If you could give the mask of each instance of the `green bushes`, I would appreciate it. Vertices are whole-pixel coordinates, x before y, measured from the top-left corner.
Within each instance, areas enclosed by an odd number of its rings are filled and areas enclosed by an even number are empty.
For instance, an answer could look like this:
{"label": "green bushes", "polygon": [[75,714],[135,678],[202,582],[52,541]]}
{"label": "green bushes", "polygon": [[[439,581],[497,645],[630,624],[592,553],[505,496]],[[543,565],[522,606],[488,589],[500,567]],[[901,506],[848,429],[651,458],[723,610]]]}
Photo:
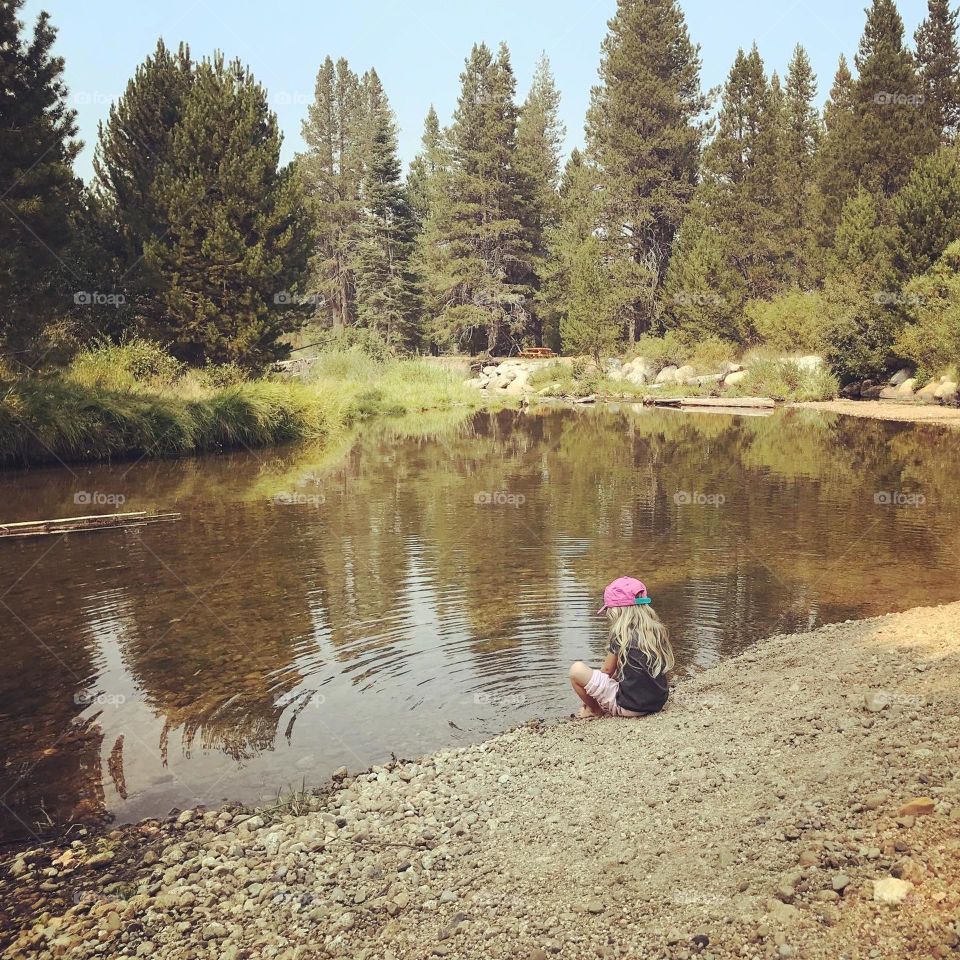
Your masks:
{"label": "green bushes", "polygon": [[0,382],[0,463],[9,464],[151,456],[171,456],[240,447],[255,447],[300,440],[326,440],[358,420],[429,410],[467,409],[479,405],[480,395],[464,386],[456,374],[422,361],[357,359],[357,354],[328,356],[311,383],[267,379],[235,382],[229,371],[223,371],[223,387],[205,370],[183,372],[137,344],[97,348],[81,355],[62,377]]}
{"label": "green bushes", "polygon": [[746,314],[751,326],[765,344],[778,351],[807,353],[824,351],[828,343],[829,333],[829,318],[822,294],[817,291],[802,291],[797,289],[783,294],[769,301],[751,301],[746,308]]}
{"label": "green bushes", "polygon": [[837,396],[839,384],[833,373],[824,366],[808,369],[789,359],[758,360],[748,369],[746,377],[734,391],[741,396],[761,396],[783,401],[800,402],[831,399]]}

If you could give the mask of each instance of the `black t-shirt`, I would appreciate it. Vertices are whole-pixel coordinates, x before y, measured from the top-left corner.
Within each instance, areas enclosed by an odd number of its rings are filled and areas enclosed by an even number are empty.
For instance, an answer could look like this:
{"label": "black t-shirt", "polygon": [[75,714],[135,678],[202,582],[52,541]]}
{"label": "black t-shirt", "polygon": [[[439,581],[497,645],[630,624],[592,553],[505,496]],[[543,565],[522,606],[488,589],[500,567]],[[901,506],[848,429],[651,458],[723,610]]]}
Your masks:
{"label": "black t-shirt", "polygon": [[[640,713],[653,713],[662,709],[668,698],[669,688],[665,670],[655,677],[650,674],[645,655],[632,646],[627,649],[624,663],[620,665],[615,677],[620,683],[617,699],[618,706],[624,709]],[[608,651],[616,656],[618,651],[615,642],[611,642]]]}

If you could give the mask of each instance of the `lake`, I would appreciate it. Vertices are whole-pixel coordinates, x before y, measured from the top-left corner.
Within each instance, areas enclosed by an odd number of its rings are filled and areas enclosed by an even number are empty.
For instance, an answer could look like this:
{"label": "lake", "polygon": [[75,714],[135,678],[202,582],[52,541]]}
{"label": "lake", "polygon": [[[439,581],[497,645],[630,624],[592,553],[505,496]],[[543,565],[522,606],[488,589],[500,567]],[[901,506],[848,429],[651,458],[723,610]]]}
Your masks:
{"label": "lake", "polygon": [[340,765],[352,769],[480,739],[531,717],[561,718],[577,706],[565,680],[569,660],[602,657],[605,625],[595,614],[605,582],[623,573],[643,578],[675,641],[679,676],[701,670],[764,636],[960,598],[960,446],[956,432],[783,409],[766,418],[628,407],[485,412],[463,422],[377,424],[327,451],[301,447],[170,461],[67,466],[0,473],[0,520],[13,521],[140,509],[182,512],[181,521],[134,528],[0,542],[0,642],[5,656],[0,685],[0,829],[4,838],[25,837],[71,821],[134,820],[224,798],[256,802],[323,781]]}

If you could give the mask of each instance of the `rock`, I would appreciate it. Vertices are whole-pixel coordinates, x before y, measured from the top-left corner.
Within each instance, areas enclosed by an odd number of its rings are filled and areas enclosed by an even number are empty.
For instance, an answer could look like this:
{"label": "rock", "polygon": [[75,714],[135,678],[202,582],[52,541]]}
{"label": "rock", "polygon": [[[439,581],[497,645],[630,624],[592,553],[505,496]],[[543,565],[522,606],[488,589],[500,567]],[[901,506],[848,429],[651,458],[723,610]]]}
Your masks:
{"label": "rock", "polygon": [[723,376],[727,376],[731,374],[744,371],[743,365],[739,363],[731,361],[725,361],[721,367],[721,373]]}
{"label": "rock", "polygon": [[137,947],[136,956],[141,957],[147,957],[153,955],[156,950],[155,944],[151,941],[144,941]]}
{"label": "rock", "polygon": [[891,799],[891,794],[889,790],[884,789],[875,792],[863,798],[863,804],[866,809],[871,810],[875,810],[879,809],[887,803]]}
{"label": "rock", "polygon": [[844,385],[840,390],[840,396],[849,399],[856,399],[860,397],[861,393],[861,382],[858,381]]}
{"label": "rock", "polygon": [[898,386],[897,391],[898,395],[902,397],[908,397],[913,395],[917,382],[916,378],[910,377]]}
{"label": "rock", "polygon": [[677,382],[677,377],[678,367],[671,365],[669,365],[660,370],[655,379],[655,383],[660,384],[671,384]]}
{"label": "rock", "polygon": [[744,382],[748,376],[748,372],[744,370],[737,371],[734,371],[727,375],[723,380],[724,386],[735,386]]}
{"label": "rock", "polygon": [[792,362],[803,371],[812,373],[817,371],[824,366],[824,361],[822,357],[818,355],[808,355],[797,358],[790,358]]}
{"label": "rock", "polygon": [[447,889],[442,891],[439,898],[440,903],[451,903],[455,902],[459,899],[457,894],[451,890]]}
{"label": "rock", "polygon": [[900,806],[898,813],[901,817],[909,816],[924,816],[933,814],[935,809],[935,801],[931,798],[915,798]]}
{"label": "rock", "polygon": [[910,379],[912,375],[912,371],[908,368],[901,368],[889,379],[889,385],[893,387],[898,387]]}
{"label": "rock", "polygon": [[940,380],[932,380],[917,391],[916,396],[920,399],[932,401],[936,396],[941,384]]}
{"label": "rock", "polygon": [[695,376],[685,381],[687,385],[694,386],[703,386],[723,381],[725,375],[721,374],[711,374],[707,375]]}
{"label": "rock", "polygon": [[548,955],[543,949],[535,948],[528,955],[528,960],[548,960]]}
{"label": "rock", "polygon": [[951,381],[942,382],[936,390],[934,395],[937,400],[946,403],[952,403],[956,401],[958,396],[958,384]]}
{"label": "rock", "polygon": [[775,899],[767,900],[766,908],[767,912],[776,923],[783,925],[787,925],[798,920],[801,916],[800,911],[794,906],[787,904]]}
{"label": "rock", "polygon": [[472,378],[464,381],[464,386],[474,389],[485,389],[489,380],[482,378]]}
{"label": "rock", "polygon": [[676,382],[681,383],[685,383],[696,376],[696,368],[691,365],[683,365],[676,370],[675,377]]}
{"label": "rock", "polygon": [[867,381],[861,387],[861,391],[860,395],[861,399],[880,399],[884,388],[878,385],[872,385],[867,386]]}
{"label": "rock", "polygon": [[597,897],[593,897],[586,902],[585,909],[591,914],[597,915],[603,913],[605,908],[603,900]]}
{"label": "rock", "polygon": [[910,882],[898,879],[892,876],[875,881],[873,887],[873,897],[874,901],[891,905],[897,905],[903,902],[912,890],[914,885]]}
{"label": "rock", "polygon": [[895,400],[900,396],[898,388],[888,386],[882,388],[879,393],[879,398],[886,400]]}
{"label": "rock", "polygon": [[877,713],[889,707],[892,702],[892,697],[885,690],[871,690],[866,693],[864,697],[864,706],[867,711]]}
{"label": "rock", "polygon": [[847,875],[840,873],[833,876],[831,880],[831,884],[832,890],[838,893],[842,893],[850,884],[850,879]]}
{"label": "rock", "polygon": [[206,941],[225,938],[228,934],[224,924],[214,921],[207,924],[203,927],[201,932],[202,938]]}

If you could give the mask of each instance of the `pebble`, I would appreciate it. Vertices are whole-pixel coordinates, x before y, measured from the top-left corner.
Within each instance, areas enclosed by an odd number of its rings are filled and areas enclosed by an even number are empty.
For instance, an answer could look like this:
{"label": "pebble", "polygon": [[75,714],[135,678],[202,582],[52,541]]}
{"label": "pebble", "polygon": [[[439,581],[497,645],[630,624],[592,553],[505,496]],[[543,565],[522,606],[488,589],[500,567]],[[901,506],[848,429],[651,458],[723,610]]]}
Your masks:
{"label": "pebble", "polygon": [[893,905],[901,904],[913,889],[913,884],[908,881],[901,880],[891,876],[873,882],[873,899],[877,902]]}
{"label": "pebble", "polygon": [[920,797],[911,800],[901,806],[898,812],[901,817],[912,816],[924,816],[933,814],[937,803],[932,798]]}

